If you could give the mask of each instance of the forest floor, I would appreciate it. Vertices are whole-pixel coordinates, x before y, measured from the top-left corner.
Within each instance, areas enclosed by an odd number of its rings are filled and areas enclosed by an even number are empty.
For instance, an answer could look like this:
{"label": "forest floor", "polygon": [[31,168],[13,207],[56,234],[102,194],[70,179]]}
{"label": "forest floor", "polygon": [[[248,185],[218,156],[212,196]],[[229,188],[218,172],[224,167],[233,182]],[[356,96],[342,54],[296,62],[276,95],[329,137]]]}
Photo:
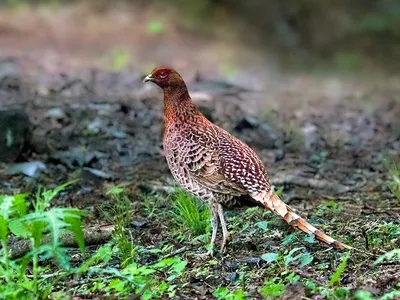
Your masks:
{"label": "forest floor", "polygon": [[[23,108],[33,125],[29,151],[18,158],[22,162],[42,162],[45,168],[32,177],[21,174],[8,174],[11,164],[0,164],[0,194],[36,193],[38,185],[54,188],[73,179],[81,179],[67,188],[51,203],[55,206],[80,208],[89,211],[84,226],[98,228],[122,226],[123,230],[90,243],[85,257],[75,248],[69,251],[73,264],[78,265],[108,242],[111,258],[97,261],[97,267],[110,272],[89,272],[76,276],[68,276],[53,286],[52,293],[78,299],[91,299],[135,296],[192,299],[255,299],[280,297],[284,299],[373,299],[386,295],[387,299],[400,299],[400,263],[395,261],[374,262],[384,253],[400,247],[400,202],[390,190],[395,177],[383,165],[400,157],[400,78],[394,75],[332,74],[315,75],[298,72],[279,72],[275,63],[259,63],[262,56],[231,41],[224,43],[217,39],[195,38],[183,29],[167,21],[159,34],[152,10],[138,15],[134,22],[112,12],[84,18],[71,8],[58,13],[39,10],[34,14],[23,11],[1,12],[0,25],[0,65],[0,108]],[[350,255],[320,245],[311,237],[293,230],[277,217],[257,207],[240,206],[226,209],[226,216],[231,237],[225,253],[216,252],[215,258],[204,257],[209,240],[209,226],[203,226],[199,233],[191,230],[179,215],[175,185],[162,152],[162,92],[155,87],[141,82],[151,66],[166,61],[183,73],[195,102],[208,118],[250,145],[263,159],[276,190],[282,188],[282,199],[324,232],[361,251],[350,251]],[[42,262],[51,266],[44,274],[44,281],[59,269],[49,260]],[[133,264],[137,267],[133,281],[121,275]],[[168,268],[160,269],[159,262],[164,262]]]}

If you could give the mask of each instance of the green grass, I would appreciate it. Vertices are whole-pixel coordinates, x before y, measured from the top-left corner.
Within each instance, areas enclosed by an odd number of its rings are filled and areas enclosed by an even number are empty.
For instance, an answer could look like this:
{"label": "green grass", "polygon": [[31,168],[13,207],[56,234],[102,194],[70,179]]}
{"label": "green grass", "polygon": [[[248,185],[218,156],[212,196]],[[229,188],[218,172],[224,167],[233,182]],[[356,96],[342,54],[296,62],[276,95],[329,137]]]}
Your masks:
{"label": "green grass", "polygon": [[395,249],[388,252],[378,257],[374,263],[374,265],[382,263],[386,261],[397,263],[400,263],[400,247],[399,249]]}
{"label": "green grass", "polygon": [[133,262],[121,268],[116,268],[109,266],[115,253],[109,244],[100,248],[95,255],[80,267],[81,273],[89,272],[91,275],[91,283],[85,290],[81,288],[80,293],[89,295],[93,293],[98,293],[108,297],[123,296],[124,298],[128,296],[139,299],[158,299],[164,296],[172,298],[176,295],[176,291],[179,290],[180,284],[185,279],[181,279],[186,267],[187,262],[177,257],[165,258],[155,263],[147,265],[143,265],[136,262]]}
{"label": "green grass", "polygon": [[268,299],[268,298],[272,298],[279,297],[283,292],[285,288],[285,284],[283,283],[282,279],[278,278],[273,278],[275,279],[267,280],[264,282],[264,286],[260,289],[261,294]]}
{"label": "green grass", "polygon": [[317,210],[315,214],[315,216],[322,217],[328,217],[333,218],[341,215],[343,211],[343,204],[341,203],[335,202],[334,200],[330,200],[319,205]]}
{"label": "green grass", "polygon": [[380,224],[375,225],[377,226],[371,226],[366,233],[366,238],[370,247],[392,247],[396,244],[396,240],[400,233],[400,225],[394,222],[384,223]]}
{"label": "green grass", "polygon": [[113,233],[113,242],[116,246],[118,250],[117,252],[119,255],[122,262],[122,265],[126,265],[134,259],[135,255],[135,250],[130,237],[129,228],[128,228],[132,220],[133,210],[132,212],[131,202],[125,189],[117,187],[112,187],[114,188],[109,189],[106,194],[114,201],[109,205],[104,205],[101,209],[103,213],[107,220],[115,226],[115,229]]}
{"label": "green grass", "polygon": [[400,165],[393,161],[385,160],[384,161],[384,165],[388,172],[388,178],[387,183],[386,181],[388,187],[398,200],[400,200]]}
{"label": "green grass", "polygon": [[[158,299],[165,296],[173,298],[181,285],[185,283],[184,272],[187,262],[178,257],[160,257],[156,260],[146,264],[140,264],[136,259],[140,260],[149,253],[165,255],[171,251],[172,245],[166,245],[161,249],[152,249],[148,250],[134,243],[127,234],[127,229],[131,219],[131,203],[125,189],[116,187],[111,189],[107,193],[114,201],[107,212],[115,227],[111,242],[102,246],[92,255],[85,260],[81,259],[79,264],[72,264],[71,260],[70,249],[63,246],[62,240],[65,233],[72,233],[76,242],[83,253],[85,249],[82,218],[86,212],[73,208],[50,207],[51,201],[65,188],[72,183],[68,183],[51,190],[40,188],[30,201],[27,194],[19,194],[14,196],[0,195],[0,240],[1,244],[0,261],[0,299],[69,299],[75,290],[81,295],[90,294],[94,292],[107,297],[134,295],[141,299]],[[13,243],[15,239],[24,239],[29,242],[32,250],[19,259],[12,258]],[[70,276],[87,278],[89,284],[80,285],[75,289],[59,290],[62,281],[67,281]],[[28,210],[31,202],[34,209]]]}
{"label": "green grass", "polygon": [[[186,229],[183,236],[208,233],[210,212],[203,202],[179,189],[173,196],[173,202],[160,196],[152,200],[165,199],[161,207],[168,207],[167,212],[158,211],[152,219],[157,218],[157,224],[166,224],[160,231],[145,227],[137,229],[129,228],[136,205],[126,189],[115,187],[106,192],[111,200],[103,210],[105,219],[116,227],[112,241],[99,247],[92,255],[70,262],[71,252],[59,242],[65,232],[72,232],[78,242],[81,238],[82,212],[76,209],[51,207],[51,202],[66,185],[51,190],[41,189],[31,197],[32,207],[30,211],[27,195],[0,196],[0,239],[3,251],[0,256],[0,298],[13,299],[68,299],[73,295],[95,295],[99,297],[109,298],[133,296],[142,299],[178,298],[184,295],[191,295],[189,280],[210,282],[209,292],[217,299],[241,300],[251,298],[255,292],[265,299],[275,299],[285,294],[288,284],[302,285],[308,298],[319,294],[327,299],[398,299],[400,292],[400,286],[393,285],[377,297],[368,291],[351,289],[342,280],[345,274],[351,274],[358,264],[356,253],[349,258],[347,254],[340,255],[331,251],[309,251],[301,240],[290,238],[283,248],[279,242],[263,247],[260,240],[261,259],[266,262],[255,267],[243,263],[234,271],[236,275],[228,285],[224,279],[227,274],[221,265],[221,259],[202,261],[191,260],[189,264],[183,257],[195,249],[177,244],[177,238],[173,232],[177,225]],[[254,239],[261,236],[266,239],[277,230],[264,219],[269,213],[254,206],[229,219],[232,228],[239,239],[250,235]],[[369,234],[384,239],[379,245],[393,246],[399,227],[393,223],[375,225]],[[20,259],[11,259],[12,238],[16,237],[30,241],[34,250]],[[377,270],[378,266],[398,263],[400,256],[399,249],[393,249],[375,261],[371,261],[371,268]],[[157,234],[147,241],[147,246],[135,237],[148,235],[151,231]],[[256,290],[246,288],[257,277]],[[330,258],[336,261],[334,270],[329,272]],[[187,248],[180,258],[174,251],[182,248]],[[309,272],[313,277],[304,279],[301,272]],[[71,281],[78,283],[70,288],[64,284]],[[321,281],[313,282],[314,278],[323,274]],[[145,209],[144,215],[148,216],[146,206],[140,202]],[[158,231],[165,234],[160,238]]]}
{"label": "green grass", "polygon": [[350,253],[348,252],[347,254],[343,256],[341,262],[336,270],[332,276],[330,281],[329,284],[332,285],[332,286],[340,283],[340,279],[342,274],[345,270],[347,266],[347,262],[350,257]]}
{"label": "green grass", "polygon": [[247,293],[242,289],[237,289],[231,292],[227,287],[219,287],[218,289],[214,291],[213,296],[220,300],[224,299],[225,300],[240,300],[247,299]]}
{"label": "green grass", "polygon": [[88,277],[90,284],[84,284],[78,288],[81,295],[88,295],[95,293],[105,296],[106,298],[120,296],[124,299],[128,296],[139,299],[157,299],[168,296],[169,298],[173,298],[180,286],[181,282],[184,283],[184,278],[181,279],[186,267],[187,262],[178,257],[163,258],[154,263],[144,265],[134,261],[121,267],[115,267],[115,259],[119,256],[118,249],[111,243],[98,248],[97,252],[84,262],[77,268],[76,273],[81,275],[90,274]]}
{"label": "green grass", "polygon": [[[34,199],[32,200],[33,210],[29,211],[28,207],[31,201],[27,201],[28,194],[19,194],[14,196],[0,195],[0,240],[2,247],[0,258],[0,295],[6,299],[46,299],[54,285],[64,276],[57,276],[53,281],[47,281],[42,278],[47,271],[47,267],[41,266],[40,261],[53,259],[65,276],[71,271],[70,257],[67,253],[68,249],[61,245],[61,237],[68,232],[73,233],[74,237],[82,252],[85,250],[84,239],[82,228],[82,216],[86,213],[78,209],[50,207],[51,201],[71,182],[60,186],[53,190],[48,190],[44,188],[39,188]],[[17,239],[29,241],[31,250],[20,259],[11,259],[10,252],[11,248],[10,241]]]}
{"label": "green grass", "polygon": [[187,193],[182,190],[177,190],[173,204],[173,215],[175,222],[177,225],[186,229],[192,234],[197,235],[208,233],[210,230],[210,221],[211,215],[210,211],[206,205],[202,202],[193,196]]}

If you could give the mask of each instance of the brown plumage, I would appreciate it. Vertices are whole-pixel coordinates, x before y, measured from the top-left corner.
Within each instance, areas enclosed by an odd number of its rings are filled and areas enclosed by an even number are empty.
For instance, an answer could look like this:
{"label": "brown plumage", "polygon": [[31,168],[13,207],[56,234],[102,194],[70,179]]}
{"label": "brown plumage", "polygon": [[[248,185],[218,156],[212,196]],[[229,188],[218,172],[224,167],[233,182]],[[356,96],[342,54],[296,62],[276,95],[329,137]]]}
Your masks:
{"label": "brown plumage", "polygon": [[153,81],[164,90],[164,133],[163,142],[164,150],[169,167],[174,177],[183,188],[196,195],[208,203],[212,212],[212,231],[211,246],[215,243],[219,217],[223,232],[222,250],[225,246],[228,235],[222,206],[233,200],[233,196],[248,195],[264,207],[270,210],[281,217],[290,225],[297,228],[306,233],[312,233],[319,240],[337,249],[352,248],[334,239],[320,231],[298,215],[275,194],[271,188],[268,176],[263,164],[258,156],[250,147],[221,128],[215,125],[205,118],[192,102],[185,84],[182,78],[175,70],[165,67],[155,68],[143,81]]}

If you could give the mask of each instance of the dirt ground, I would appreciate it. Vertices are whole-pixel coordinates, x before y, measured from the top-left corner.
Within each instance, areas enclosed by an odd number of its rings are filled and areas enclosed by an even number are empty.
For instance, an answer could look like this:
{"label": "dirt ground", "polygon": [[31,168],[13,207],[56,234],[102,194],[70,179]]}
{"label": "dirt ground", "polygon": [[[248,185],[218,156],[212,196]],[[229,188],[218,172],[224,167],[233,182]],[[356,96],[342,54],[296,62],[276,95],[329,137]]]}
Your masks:
{"label": "dirt ground", "polygon": [[[304,235],[298,233],[290,244],[282,245],[282,239],[295,232],[270,214],[264,216],[260,209],[248,217],[245,207],[236,207],[226,213],[231,222],[232,239],[225,254],[217,254],[217,265],[207,266],[208,274],[194,272],[205,263],[195,255],[206,249],[190,242],[178,243],[168,229],[168,201],[156,203],[158,215],[149,217],[142,213],[143,199],[151,192],[166,196],[166,190],[174,184],[162,153],[162,93],[154,86],[142,83],[142,78],[157,64],[168,64],[176,68],[186,79],[193,99],[207,117],[250,145],[262,158],[276,187],[283,187],[282,198],[300,213],[332,235],[355,247],[373,254],[353,253],[341,281],[343,287],[368,290],[379,297],[395,287],[400,277],[400,264],[373,265],[377,255],[400,246],[400,204],[387,187],[388,174],[383,165],[383,158],[395,159],[400,157],[400,76],[395,74],[311,74],[282,70],[276,59],[248,46],[240,45],[239,38],[231,35],[226,38],[211,38],[198,36],[174,22],[173,13],[165,14],[163,33],[149,33],[148,27],[157,14],[156,10],[137,11],[118,8],[88,15],[83,4],[58,10],[39,8],[34,11],[24,8],[0,12],[0,107],[24,108],[33,126],[30,150],[19,157],[19,161],[41,161],[46,167],[38,178],[5,174],[8,164],[1,164],[0,195],[34,191],[38,184],[54,187],[74,178],[83,179],[56,201],[58,205],[68,205],[90,210],[87,224],[106,224],[98,207],[111,200],[105,193],[111,186],[124,186],[130,191],[133,207],[137,208],[131,218],[146,221],[146,226],[133,229],[134,242],[148,248],[158,247],[166,241],[173,244],[175,250],[184,246],[188,249],[180,255],[189,262],[189,283],[178,296],[189,299],[209,299],[218,286],[236,287],[232,277],[244,274],[243,285],[250,298],[260,298],[258,288],[271,276],[269,266],[259,258],[262,254],[305,246],[318,263],[303,268],[293,264],[289,270],[320,285],[327,282],[340,261],[340,253],[303,241]],[[254,224],[267,219],[272,230],[264,232]],[[117,66],[119,57],[126,54],[128,60],[122,69]],[[102,295],[81,295],[75,291],[75,298],[96,298]],[[306,287],[300,285],[299,296],[284,299],[301,299]],[[323,299],[319,294],[306,296],[313,299]],[[238,226],[235,216],[244,216]],[[247,229],[241,226],[246,223],[250,224]]]}

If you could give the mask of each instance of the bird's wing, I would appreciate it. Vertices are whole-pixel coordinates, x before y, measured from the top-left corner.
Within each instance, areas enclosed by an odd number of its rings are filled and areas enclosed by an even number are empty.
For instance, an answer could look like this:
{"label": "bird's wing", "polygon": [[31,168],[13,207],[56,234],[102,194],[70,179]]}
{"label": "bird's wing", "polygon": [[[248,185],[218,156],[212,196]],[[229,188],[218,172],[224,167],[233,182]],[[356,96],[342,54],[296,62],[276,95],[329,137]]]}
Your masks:
{"label": "bird's wing", "polygon": [[198,182],[214,192],[227,194],[238,195],[247,194],[246,190],[241,185],[231,181],[227,178],[222,165],[223,160],[219,148],[219,144],[217,132],[212,126],[204,129],[198,127],[187,132],[187,142],[185,146],[189,148],[185,151],[186,155],[184,159],[189,171],[191,177]]}
{"label": "bird's wing", "polygon": [[199,128],[193,129],[188,135],[190,138],[190,149],[187,153],[186,161],[191,177],[214,192],[237,195],[256,193],[269,190],[270,188],[269,180],[263,164],[256,154],[250,147],[220,128],[215,126],[207,128],[207,132]]}
{"label": "bird's wing", "polygon": [[247,194],[269,191],[271,188],[266,170],[262,162],[258,156],[249,146],[219,127],[219,146],[220,164],[223,175],[230,183],[240,187],[245,190]]}

